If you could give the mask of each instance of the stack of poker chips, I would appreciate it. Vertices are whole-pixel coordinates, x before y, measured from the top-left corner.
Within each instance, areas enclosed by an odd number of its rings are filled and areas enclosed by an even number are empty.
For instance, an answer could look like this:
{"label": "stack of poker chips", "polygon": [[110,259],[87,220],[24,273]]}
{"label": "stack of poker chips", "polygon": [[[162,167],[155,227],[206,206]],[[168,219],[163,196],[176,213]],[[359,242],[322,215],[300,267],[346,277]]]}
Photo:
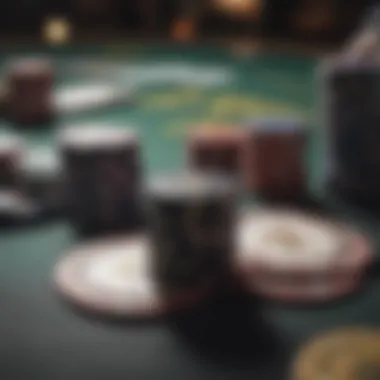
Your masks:
{"label": "stack of poker chips", "polygon": [[243,183],[246,191],[251,194],[255,194],[261,197],[279,201],[303,200],[308,190],[306,171],[306,155],[308,144],[309,130],[301,119],[289,118],[266,118],[249,121],[243,128],[228,126],[217,126],[203,125],[193,130],[188,139],[188,163],[191,168],[207,173],[220,173],[233,177]]}
{"label": "stack of poker chips", "polygon": [[193,129],[188,139],[188,162],[190,167],[196,170],[223,173],[227,175],[236,176],[241,170],[243,136],[242,131],[235,127],[231,126],[215,125],[202,125]]}
{"label": "stack of poker chips", "polygon": [[153,269],[159,284],[167,291],[172,292],[195,289],[211,289],[225,284],[231,274],[234,236],[234,226],[236,222],[236,189],[234,184],[225,177],[195,173],[182,173],[182,174],[162,176],[152,181],[148,189],[148,215],[153,254]]}
{"label": "stack of poker chips", "polygon": [[322,85],[320,91],[322,109],[324,118],[323,122],[326,128],[325,136],[328,147],[326,167],[327,167],[326,180],[331,187],[341,195],[355,200],[377,202],[379,198],[380,183],[378,179],[380,172],[380,165],[378,149],[380,136],[377,127],[380,122],[378,80],[380,72],[380,56],[378,52],[380,45],[380,12],[376,7],[367,18],[360,29],[339,54],[326,60],[320,67],[318,80]]}
{"label": "stack of poker chips", "polygon": [[58,142],[61,154],[64,173],[64,195],[69,219],[78,230],[84,233],[99,234],[136,228],[139,222],[139,214],[138,199],[141,185],[140,148],[138,137],[131,131],[110,126],[92,125],[72,126],[65,128],[59,133]]}
{"label": "stack of poker chips", "polygon": [[25,193],[23,180],[22,167],[25,152],[23,140],[18,136],[14,135],[2,135],[0,138],[0,225],[7,225],[16,223],[34,214],[34,207]]}
{"label": "stack of poker chips", "polygon": [[364,274],[371,260],[372,254],[372,249],[366,237],[350,227],[338,222],[303,213],[283,209],[257,212],[245,212],[240,219],[237,236],[237,251],[236,270],[244,288],[250,292],[272,299],[297,303],[319,302],[332,300],[349,294],[359,287]]}
{"label": "stack of poker chips", "polygon": [[307,193],[307,183],[305,163],[306,159],[305,155],[308,141],[308,132],[303,122],[297,119],[284,118],[282,119],[268,119],[254,120],[248,123],[245,130],[246,134],[246,141],[243,154],[244,160],[243,168],[246,187],[251,191],[264,198],[281,199],[300,199]]}
{"label": "stack of poker chips", "polygon": [[41,58],[22,59],[9,65],[7,76],[7,90],[8,88],[6,112],[8,117],[14,122],[20,124],[34,124],[45,123],[51,121],[54,114],[53,96],[54,72],[51,62],[49,60]]}
{"label": "stack of poker chips", "polygon": [[345,61],[333,60],[325,64],[321,71],[322,75],[325,124],[328,149],[329,169],[327,181],[342,194],[347,194],[358,199],[368,198],[377,201],[380,188],[379,176],[380,172],[378,147],[380,140],[377,126],[380,121],[380,114],[378,108],[379,98],[377,84],[377,80],[379,73],[379,67],[368,62],[353,63]]}

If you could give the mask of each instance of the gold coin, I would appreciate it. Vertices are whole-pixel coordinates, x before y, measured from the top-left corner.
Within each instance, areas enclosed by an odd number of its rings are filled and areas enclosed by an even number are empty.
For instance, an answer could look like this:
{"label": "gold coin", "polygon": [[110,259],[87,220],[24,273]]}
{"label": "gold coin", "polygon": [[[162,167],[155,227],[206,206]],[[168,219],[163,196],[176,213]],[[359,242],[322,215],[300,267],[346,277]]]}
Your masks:
{"label": "gold coin", "polygon": [[364,359],[370,357],[371,359],[380,357],[380,329],[375,329],[356,327],[342,329],[324,334],[311,340],[300,352],[295,361],[293,368],[293,380],[317,380],[323,378],[337,380],[349,380],[343,377],[355,366],[353,358],[363,357]]}

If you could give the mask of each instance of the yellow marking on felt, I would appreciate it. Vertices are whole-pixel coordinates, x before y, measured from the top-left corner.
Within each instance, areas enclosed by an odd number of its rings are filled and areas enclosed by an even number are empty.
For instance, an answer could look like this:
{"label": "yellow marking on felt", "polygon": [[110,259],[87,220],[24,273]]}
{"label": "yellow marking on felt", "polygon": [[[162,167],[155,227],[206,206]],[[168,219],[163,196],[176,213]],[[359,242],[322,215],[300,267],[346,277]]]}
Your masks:
{"label": "yellow marking on felt", "polygon": [[153,108],[170,109],[174,107],[184,107],[192,105],[196,103],[201,100],[202,96],[202,91],[199,89],[193,89],[189,90],[183,90],[163,93],[151,95],[146,96],[142,101],[142,106],[146,108]]}
{"label": "yellow marking on felt", "polygon": [[63,44],[68,42],[71,36],[72,28],[70,23],[64,18],[50,18],[46,20],[43,26],[43,37],[46,42],[53,44]]}
{"label": "yellow marking on felt", "polygon": [[193,127],[195,128],[202,125],[202,128],[216,129],[217,128],[222,130],[227,129],[233,127],[233,125],[219,124],[220,122],[216,120],[208,119],[198,119],[190,120],[188,119],[185,121],[172,122],[164,132],[167,137],[174,138],[182,137],[186,135],[186,133],[190,132]]}
{"label": "yellow marking on felt", "polygon": [[258,98],[241,96],[242,95],[223,95],[223,96],[216,98],[212,103],[210,107],[210,113],[212,118],[218,120],[234,116],[241,118],[248,118],[262,116],[299,116],[304,115],[304,111],[282,103],[263,100]]}

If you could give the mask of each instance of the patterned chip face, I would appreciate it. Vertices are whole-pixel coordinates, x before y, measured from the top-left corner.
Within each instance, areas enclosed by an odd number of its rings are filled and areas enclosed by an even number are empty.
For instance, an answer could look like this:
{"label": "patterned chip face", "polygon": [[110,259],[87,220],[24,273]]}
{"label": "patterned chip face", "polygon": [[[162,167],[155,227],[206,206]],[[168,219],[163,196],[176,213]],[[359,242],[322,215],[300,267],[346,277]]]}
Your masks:
{"label": "patterned chip face", "polygon": [[128,245],[127,249],[122,245],[112,247],[112,251],[103,255],[98,255],[91,260],[90,259],[84,275],[88,282],[95,287],[105,291],[112,292],[113,296],[121,292],[123,297],[140,298],[149,299],[154,297],[155,291],[153,282],[149,277],[149,265],[148,249],[144,243],[136,241]]}
{"label": "patterned chip face", "polygon": [[272,213],[261,213],[253,214],[243,219],[239,227],[238,239],[239,251],[243,256],[252,257],[256,260],[261,262],[265,261],[281,267],[291,267],[298,266],[315,267],[319,265],[325,266],[332,262],[338,255],[342,254],[342,250],[344,242],[337,229],[333,229],[331,225],[325,224],[320,220],[311,218],[301,214],[270,212]]}

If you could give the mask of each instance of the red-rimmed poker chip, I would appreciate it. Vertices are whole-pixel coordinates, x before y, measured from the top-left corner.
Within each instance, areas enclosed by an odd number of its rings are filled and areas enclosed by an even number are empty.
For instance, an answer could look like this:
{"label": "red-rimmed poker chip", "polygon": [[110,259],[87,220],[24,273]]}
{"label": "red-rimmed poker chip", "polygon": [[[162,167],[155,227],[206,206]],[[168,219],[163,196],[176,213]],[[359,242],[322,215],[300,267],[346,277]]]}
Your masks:
{"label": "red-rimmed poker chip", "polygon": [[203,299],[206,293],[203,289],[179,294],[163,294],[158,284],[150,274],[150,245],[148,239],[142,235],[128,238],[110,239],[78,246],[56,266],[54,277],[56,287],[60,294],[75,305],[86,310],[106,317],[127,318],[152,318],[189,309],[198,305]]}
{"label": "red-rimmed poker chip", "polygon": [[244,286],[247,290],[270,298],[300,302],[317,301],[324,301],[342,296],[351,292],[359,285],[362,274],[372,258],[372,250],[371,245],[364,235],[342,224],[323,218],[296,212],[271,210],[269,211],[247,212],[242,217],[239,223],[237,237],[238,252],[237,259],[237,273]]}
{"label": "red-rimmed poker chip", "polygon": [[197,170],[214,171],[221,172],[226,174],[235,175],[240,174],[242,161],[242,149],[244,138],[242,131],[236,127],[225,125],[200,125],[192,131],[188,137],[188,156],[189,166]]}

